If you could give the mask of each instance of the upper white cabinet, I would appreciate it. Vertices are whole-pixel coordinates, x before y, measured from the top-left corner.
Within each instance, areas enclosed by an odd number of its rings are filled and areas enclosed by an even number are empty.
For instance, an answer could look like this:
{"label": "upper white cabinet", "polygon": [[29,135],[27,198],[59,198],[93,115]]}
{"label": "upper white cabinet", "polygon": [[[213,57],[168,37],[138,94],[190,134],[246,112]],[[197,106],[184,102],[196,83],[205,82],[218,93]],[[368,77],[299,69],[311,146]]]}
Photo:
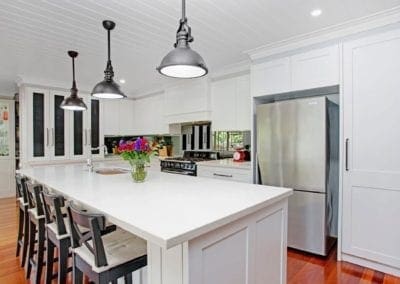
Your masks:
{"label": "upper white cabinet", "polygon": [[211,84],[211,112],[212,127],[214,131],[243,130],[251,130],[250,119],[250,79],[249,75],[243,75],[241,76],[216,81]]}
{"label": "upper white cabinet", "polygon": [[[120,108],[121,100],[103,100],[102,108],[103,112],[103,127],[104,135],[119,135],[120,133],[120,117],[123,117],[120,113]],[[125,123],[130,123],[126,121],[125,121]]]}
{"label": "upper white cabinet", "polygon": [[138,125],[135,121],[136,105],[134,100],[126,99],[118,99],[114,100],[103,100],[104,126],[104,135],[133,135],[137,133],[138,129]]}
{"label": "upper white cabinet", "polygon": [[356,258],[359,264],[376,268],[395,274],[400,275],[400,224],[399,220],[400,212],[400,133],[398,125],[400,114],[398,107],[400,103],[400,82],[399,78],[400,70],[400,30],[396,30],[345,43],[343,47],[344,52],[343,63],[343,96],[344,128],[342,145],[344,150],[343,161],[343,171],[342,256],[344,260],[350,260],[346,257],[350,255],[352,262]]}
{"label": "upper white cabinet", "polygon": [[315,50],[295,55],[290,57],[291,65],[291,90],[298,90],[329,86],[339,84],[339,47],[336,45],[329,47]]}
{"label": "upper white cabinet", "polygon": [[135,121],[135,115],[136,109],[135,102],[134,100],[126,99],[122,99],[124,100],[119,100],[119,107],[118,118],[119,122],[118,127],[120,136],[121,135],[130,135],[135,134],[135,133],[137,129],[137,124]]}
{"label": "upper white cabinet", "polygon": [[136,131],[136,134],[144,135],[159,134],[164,134],[168,133],[168,125],[165,121],[164,116],[164,93],[159,94],[135,99],[135,108],[134,123]]}
{"label": "upper white cabinet", "polygon": [[251,82],[252,96],[256,97],[257,96],[286,92],[290,90],[290,58],[282,58],[275,60],[251,66]]}
{"label": "upper white cabinet", "polygon": [[209,85],[207,79],[203,78],[200,79],[188,81],[173,87],[167,88],[165,91],[165,98],[164,111],[166,123],[177,123],[194,121],[209,120],[210,113],[209,94]]}
{"label": "upper white cabinet", "polygon": [[251,69],[251,91],[253,97],[275,94],[299,90],[308,89],[339,84],[339,48],[337,44],[326,48],[317,49],[287,57],[281,58],[258,64],[253,65]]}

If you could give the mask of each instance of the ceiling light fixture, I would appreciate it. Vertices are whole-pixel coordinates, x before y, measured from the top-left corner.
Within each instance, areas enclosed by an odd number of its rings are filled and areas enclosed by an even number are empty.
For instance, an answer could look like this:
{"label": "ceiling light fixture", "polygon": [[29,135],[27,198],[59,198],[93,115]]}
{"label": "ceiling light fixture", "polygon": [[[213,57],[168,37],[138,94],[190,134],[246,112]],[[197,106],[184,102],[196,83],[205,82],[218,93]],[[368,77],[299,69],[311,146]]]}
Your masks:
{"label": "ceiling light fixture", "polygon": [[126,80],[125,79],[121,79],[118,81],[122,84],[126,83]]}
{"label": "ceiling light fixture", "polygon": [[68,54],[72,59],[73,81],[70,96],[66,97],[62,102],[60,106],[61,108],[65,110],[78,111],[82,111],[87,110],[87,106],[86,105],[81,98],[78,97],[78,90],[76,86],[75,73],[75,59],[78,55],[78,52],[74,51],[68,51]]}
{"label": "ceiling light fixture", "polygon": [[110,37],[110,32],[115,28],[115,24],[113,21],[105,20],[103,23],[103,27],[107,30],[108,48],[108,59],[105,71],[104,72],[105,76],[103,81],[99,82],[94,88],[91,95],[98,98],[113,99],[125,98],[126,96],[120,89],[119,85],[113,80],[114,74],[113,68],[111,63],[111,59],[110,52],[111,54]]}
{"label": "ceiling light fixture", "polygon": [[176,42],[174,45],[174,49],[167,54],[162,60],[161,64],[157,69],[160,74],[170,77],[179,78],[194,78],[203,76],[207,74],[208,70],[204,61],[200,54],[190,48],[189,43],[194,40],[191,34],[191,28],[187,23],[185,3],[185,0],[182,0],[182,16],[179,22],[179,25],[176,36]]}
{"label": "ceiling light fixture", "polygon": [[320,16],[322,14],[322,10],[320,9],[315,9],[310,12],[311,16],[316,17]]}

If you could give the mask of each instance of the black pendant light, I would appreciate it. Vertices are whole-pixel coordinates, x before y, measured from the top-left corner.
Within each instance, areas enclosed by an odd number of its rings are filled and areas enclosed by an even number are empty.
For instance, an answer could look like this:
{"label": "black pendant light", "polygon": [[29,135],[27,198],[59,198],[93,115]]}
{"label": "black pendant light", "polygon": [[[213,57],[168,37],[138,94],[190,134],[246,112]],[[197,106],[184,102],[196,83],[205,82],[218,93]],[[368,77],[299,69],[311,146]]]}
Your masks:
{"label": "black pendant light", "polygon": [[73,81],[70,96],[66,97],[62,102],[60,106],[62,109],[67,110],[78,111],[82,111],[87,110],[87,106],[86,105],[81,98],[78,97],[78,90],[76,86],[75,73],[75,59],[78,55],[78,52],[74,51],[68,51],[68,54],[72,59]]}
{"label": "black pendant light", "polygon": [[115,24],[113,21],[105,20],[103,23],[103,27],[107,30],[108,42],[108,59],[106,68],[104,72],[105,75],[104,80],[97,84],[94,88],[92,92],[92,96],[99,98],[112,99],[118,99],[126,97],[120,89],[119,85],[113,80],[114,74],[113,68],[111,62],[110,54],[111,50],[110,43],[110,31],[115,28]]}
{"label": "black pendant light", "polygon": [[176,78],[194,78],[203,76],[207,74],[208,70],[202,57],[195,51],[190,48],[189,43],[194,40],[191,34],[191,28],[187,23],[187,19],[185,13],[185,0],[182,0],[182,18],[180,19],[179,26],[176,37],[176,42],[174,45],[174,49],[167,54],[163,59],[160,65],[157,69],[163,75]]}

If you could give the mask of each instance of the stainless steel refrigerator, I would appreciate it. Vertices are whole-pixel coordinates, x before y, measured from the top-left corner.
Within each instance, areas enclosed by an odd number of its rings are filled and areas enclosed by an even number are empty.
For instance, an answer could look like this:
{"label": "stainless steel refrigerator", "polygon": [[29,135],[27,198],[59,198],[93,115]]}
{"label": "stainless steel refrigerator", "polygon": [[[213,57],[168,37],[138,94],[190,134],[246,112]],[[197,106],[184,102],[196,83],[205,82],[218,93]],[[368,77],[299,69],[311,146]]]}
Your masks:
{"label": "stainless steel refrigerator", "polygon": [[334,238],[337,234],[337,218],[339,175],[338,163],[339,149],[339,107],[324,97],[307,98],[288,100],[258,105],[256,110],[257,138],[257,159],[260,184],[289,187],[294,189],[294,194],[289,198],[288,213],[288,246],[294,248],[321,255],[327,255],[334,242]]}

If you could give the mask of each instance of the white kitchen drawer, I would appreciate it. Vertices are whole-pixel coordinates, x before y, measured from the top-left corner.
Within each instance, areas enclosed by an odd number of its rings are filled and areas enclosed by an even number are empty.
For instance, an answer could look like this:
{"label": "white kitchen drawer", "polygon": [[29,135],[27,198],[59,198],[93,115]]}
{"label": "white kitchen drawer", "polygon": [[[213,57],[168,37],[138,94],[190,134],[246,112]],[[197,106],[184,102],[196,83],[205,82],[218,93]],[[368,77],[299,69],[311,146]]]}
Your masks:
{"label": "white kitchen drawer", "polygon": [[212,167],[208,166],[198,165],[197,174],[199,177],[203,177],[234,181],[248,183],[252,183],[252,179],[251,170],[247,169],[239,169],[219,167]]}

